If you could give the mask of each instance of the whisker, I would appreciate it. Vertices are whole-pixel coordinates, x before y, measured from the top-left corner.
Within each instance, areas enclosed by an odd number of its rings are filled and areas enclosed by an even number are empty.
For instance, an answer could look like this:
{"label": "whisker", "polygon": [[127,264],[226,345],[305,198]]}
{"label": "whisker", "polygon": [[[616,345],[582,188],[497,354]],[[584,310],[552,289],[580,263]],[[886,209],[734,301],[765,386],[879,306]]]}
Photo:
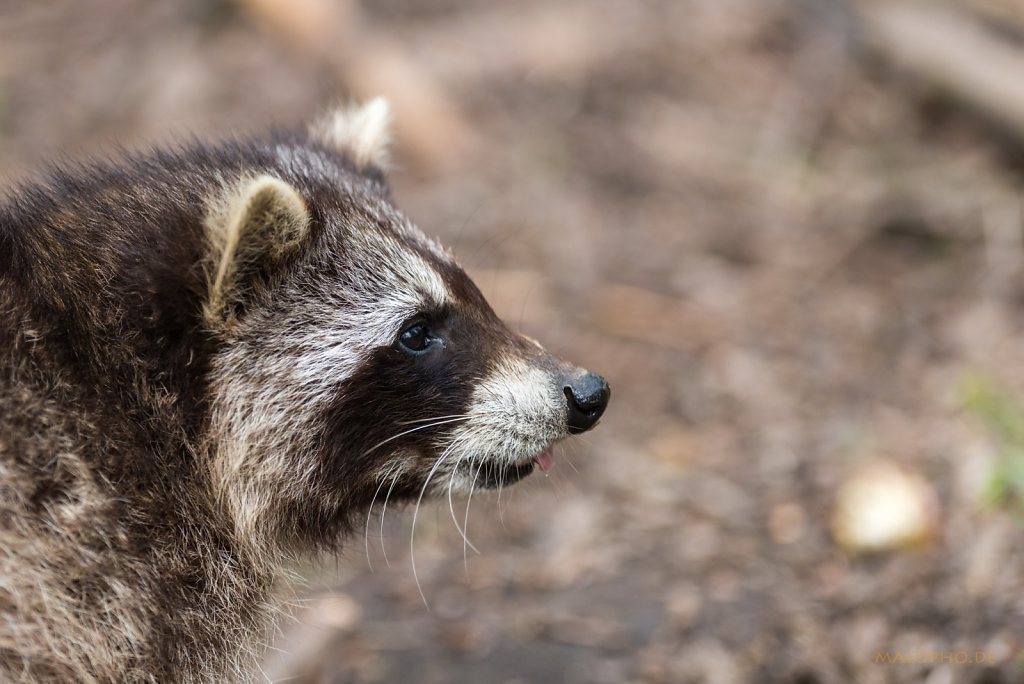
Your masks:
{"label": "whisker", "polygon": [[499,492],[498,497],[497,506],[499,517],[499,523],[503,529],[508,529],[503,518],[503,509],[501,505],[500,496],[501,491],[499,486]]}
{"label": "whisker", "polygon": [[370,572],[374,572],[370,556],[369,545],[369,526],[374,504],[384,484],[390,476],[392,472],[398,467],[398,463],[392,465],[381,479],[381,481],[377,488],[368,508],[364,530],[364,539],[367,561]]}
{"label": "whisker", "polygon": [[401,470],[397,468],[385,497],[382,507],[380,525],[380,537],[382,553],[386,566],[390,569],[390,563],[387,556],[384,540],[384,530],[385,516],[389,499],[392,492],[401,474]]}
{"label": "whisker", "polygon": [[454,422],[467,419],[465,416],[456,416],[445,420],[441,420],[423,425],[401,432],[378,443],[364,452],[361,456],[366,456],[378,448],[389,442],[416,431]]}
{"label": "whisker", "polygon": [[546,482],[549,482],[554,492],[555,499],[560,502],[564,495],[566,487],[565,483],[555,474],[554,476],[547,478]]}
{"label": "whisker", "polygon": [[454,525],[464,540],[464,548],[467,545],[479,554],[479,550],[470,542],[464,529],[460,525],[456,517],[452,497],[452,489],[454,482],[455,475],[457,474],[457,468],[452,468],[452,470],[447,489],[447,496],[449,507]]}
{"label": "whisker", "polygon": [[562,457],[573,471],[578,475],[580,474],[580,471],[577,469],[572,460],[567,454],[563,452]]}
{"label": "whisker", "polygon": [[410,540],[410,558],[415,582],[421,598],[429,611],[429,604],[422,589],[418,576],[415,563],[415,547],[414,543],[416,523],[423,498],[431,480],[440,465],[447,457],[455,446],[467,436],[462,435],[452,441],[435,462],[427,476],[422,487],[414,510]]}
{"label": "whisker", "polygon": [[490,415],[486,413],[466,413],[464,414],[456,414],[441,416],[437,416],[429,418],[404,421],[395,421],[395,424],[400,425],[409,425],[419,423],[423,423],[438,420],[453,419],[477,417]]}
{"label": "whisker", "polygon": [[502,501],[502,495],[504,488],[504,470],[500,471],[498,484],[497,505],[500,523],[503,529],[505,528],[505,524],[503,516]]}
{"label": "whisker", "polygon": [[[463,527],[468,530],[468,520],[472,498],[476,482],[480,472],[480,466],[473,473],[464,516]],[[467,582],[469,579],[467,549],[468,540],[464,539],[464,565]],[[474,552],[480,553],[474,546]],[[472,463],[469,468],[472,470]]]}
{"label": "whisker", "polygon": [[587,451],[591,451],[595,444],[588,434],[582,434],[580,435],[575,435],[572,444],[578,451],[580,447],[585,447]]}

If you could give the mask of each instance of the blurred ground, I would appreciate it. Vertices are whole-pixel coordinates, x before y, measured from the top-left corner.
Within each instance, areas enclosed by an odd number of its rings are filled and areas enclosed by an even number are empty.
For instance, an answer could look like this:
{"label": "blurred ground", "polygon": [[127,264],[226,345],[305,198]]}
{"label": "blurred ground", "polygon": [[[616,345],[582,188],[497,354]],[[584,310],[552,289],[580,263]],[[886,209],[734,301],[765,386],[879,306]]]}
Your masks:
{"label": "blurred ground", "polygon": [[[380,72],[380,91],[394,99],[427,85],[444,106],[422,119],[403,105],[393,184],[398,202],[425,230],[452,246],[505,317],[552,349],[608,377],[613,402],[600,428],[562,449],[554,474],[472,501],[467,532],[481,554],[467,553],[451,518],[465,516],[466,502],[431,504],[420,512],[414,542],[416,569],[430,608],[419,597],[410,563],[410,510],[370,518],[368,541],[354,537],[341,559],[307,570],[309,601],[297,624],[286,625],[265,665],[269,676],[319,682],[929,682],[1024,682],[1024,523],[980,501],[999,452],[963,409],[965,377],[983,377],[1024,394],[1024,300],[1020,150],[962,109],[863,55],[813,4],[766,0],[570,0],[558,3],[388,0],[366,4],[349,33],[363,42],[307,50],[299,38],[318,22],[285,29],[264,3],[85,0],[0,3],[0,170],[10,179],[59,154],[81,155],[198,135],[300,122],[336,96],[373,91],[348,64],[373,64],[376,49],[404,67]],[[828,528],[836,490],[847,475],[881,458],[929,480],[940,501],[938,537],[918,548],[854,558],[835,546]],[[941,654],[936,661],[878,663],[880,654]],[[313,13],[324,4],[303,0],[293,11]],[[984,663],[948,662],[961,652]]]}

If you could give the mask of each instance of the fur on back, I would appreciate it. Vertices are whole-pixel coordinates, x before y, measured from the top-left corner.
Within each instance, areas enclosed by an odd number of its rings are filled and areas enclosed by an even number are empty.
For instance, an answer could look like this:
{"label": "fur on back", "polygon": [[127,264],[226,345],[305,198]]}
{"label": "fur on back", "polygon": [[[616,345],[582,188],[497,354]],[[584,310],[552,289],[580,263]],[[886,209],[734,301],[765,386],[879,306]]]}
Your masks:
{"label": "fur on back", "polygon": [[220,344],[196,314],[205,304],[208,237],[203,230],[211,195],[233,183],[228,170],[270,171],[298,182],[300,175],[279,159],[274,148],[273,144],[229,143],[220,147],[195,147],[128,160],[120,166],[99,165],[53,170],[42,183],[20,190],[0,213],[0,319],[13,324],[0,327],[0,671],[17,681],[211,681],[245,675],[265,641],[271,592],[280,568],[271,555],[261,563],[243,562],[230,521],[216,514],[215,495],[201,465],[210,455],[206,371]]}

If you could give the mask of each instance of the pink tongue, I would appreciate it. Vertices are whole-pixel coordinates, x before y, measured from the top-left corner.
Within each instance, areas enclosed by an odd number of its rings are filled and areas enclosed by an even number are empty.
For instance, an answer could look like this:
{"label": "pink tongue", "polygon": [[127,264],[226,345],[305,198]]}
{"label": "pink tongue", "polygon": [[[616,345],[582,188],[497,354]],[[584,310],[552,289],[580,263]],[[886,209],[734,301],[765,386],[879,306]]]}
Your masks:
{"label": "pink tongue", "polygon": [[554,456],[551,450],[549,448],[534,458],[534,461],[540,470],[545,473],[551,470],[554,464]]}

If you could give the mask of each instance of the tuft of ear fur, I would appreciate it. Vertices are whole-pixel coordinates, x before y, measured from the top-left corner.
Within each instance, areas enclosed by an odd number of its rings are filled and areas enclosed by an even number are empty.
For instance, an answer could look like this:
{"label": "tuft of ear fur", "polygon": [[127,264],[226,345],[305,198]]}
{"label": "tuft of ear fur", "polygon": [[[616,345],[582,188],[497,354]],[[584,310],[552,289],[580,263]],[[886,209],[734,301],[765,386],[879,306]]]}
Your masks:
{"label": "tuft of ear fur", "polygon": [[204,313],[207,323],[215,328],[230,320],[245,303],[256,285],[304,244],[309,233],[310,216],[303,200],[291,185],[274,177],[264,175],[244,182],[235,190],[214,201],[207,218],[207,228],[212,247],[210,262],[209,291]]}
{"label": "tuft of ear fur", "polygon": [[364,104],[337,109],[313,123],[309,129],[310,136],[327,146],[349,156],[358,167],[372,165],[384,168],[387,162],[387,150],[390,140],[390,108],[387,100],[378,97]]}

